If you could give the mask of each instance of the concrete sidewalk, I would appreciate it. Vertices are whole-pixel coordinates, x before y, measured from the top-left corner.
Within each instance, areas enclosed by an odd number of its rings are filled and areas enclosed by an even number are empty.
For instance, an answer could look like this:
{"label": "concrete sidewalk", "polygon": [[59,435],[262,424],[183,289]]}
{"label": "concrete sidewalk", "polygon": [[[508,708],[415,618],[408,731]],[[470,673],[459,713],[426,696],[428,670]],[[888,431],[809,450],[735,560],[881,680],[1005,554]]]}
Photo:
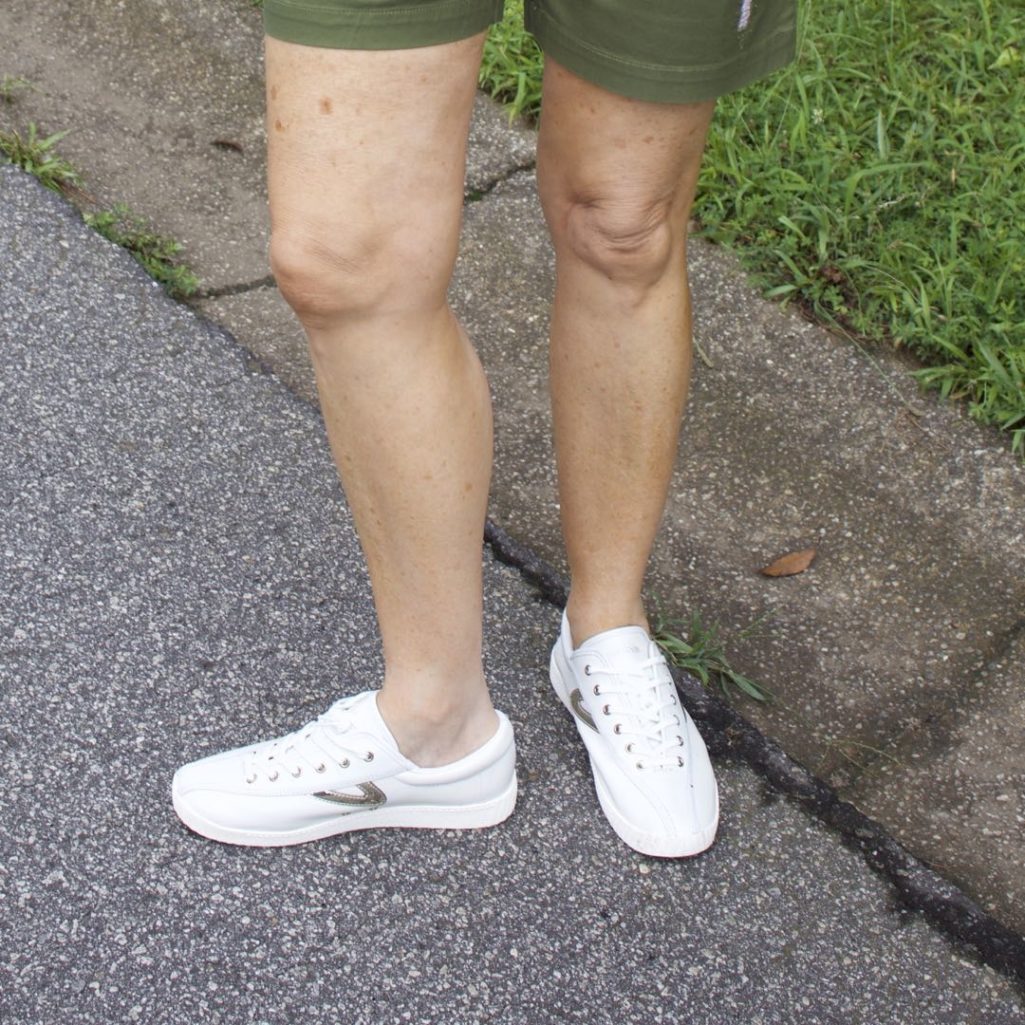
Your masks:
{"label": "concrete sidewalk", "polygon": [[207,751],[287,730],[343,693],[374,686],[379,670],[369,590],[315,410],[257,367],[237,341],[164,296],[127,255],[90,232],[68,205],[13,168],[0,167],[0,504],[0,719],[8,784],[0,820],[0,1020],[6,1025],[211,1022],[469,1025],[479,1023],[806,1023],[927,1025],[1025,1022],[1025,1011],[1011,984],[898,904],[891,889],[835,833],[776,794],[743,763],[717,759],[725,809],[720,841],[699,860],[662,862],[638,856],[617,841],[598,812],[582,748],[546,681],[547,654],[559,615],[518,573],[486,556],[488,668],[497,699],[517,728],[522,796],[516,814],[502,828],[476,833],[370,833],[284,850],[233,849],[201,840],[179,827],[167,791],[173,766]]}

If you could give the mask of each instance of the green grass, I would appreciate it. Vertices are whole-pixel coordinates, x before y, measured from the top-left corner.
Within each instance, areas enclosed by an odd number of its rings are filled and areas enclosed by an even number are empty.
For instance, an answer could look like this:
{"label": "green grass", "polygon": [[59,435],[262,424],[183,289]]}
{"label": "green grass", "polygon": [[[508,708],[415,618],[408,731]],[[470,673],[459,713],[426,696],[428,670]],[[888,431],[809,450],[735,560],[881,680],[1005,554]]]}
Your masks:
{"label": "green grass", "polygon": [[[823,323],[837,325],[861,340],[907,348],[925,365],[915,375],[922,384],[966,401],[973,417],[1008,430],[1013,450],[1025,455],[1025,219],[1025,66],[1020,40],[1025,39],[1025,11],[1020,4],[991,0],[950,0],[943,4],[914,0],[871,0],[853,5],[834,0],[811,0],[801,6],[800,60],[785,72],[720,101],[694,210],[701,234],[735,248],[768,295],[797,303]],[[539,61],[505,21],[489,38],[484,87],[533,117],[539,108]],[[519,52],[524,53],[522,82],[515,72]]]}
{"label": "green grass", "polygon": [[0,79],[0,102],[9,103],[13,102],[17,93],[29,88],[30,84],[27,80],[19,76],[15,76],[8,74],[4,74]]}
{"label": "green grass", "polygon": [[184,298],[195,293],[198,288],[198,280],[191,270],[180,261],[181,245],[175,241],[152,232],[144,220],[122,204],[117,204],[112,209],[84,214],[85,222],[109,240],[129,251],[153,279],[161,283],[169,294],[176,298]]}
{"label": "green grass", "polygon": [[486,39],[479,77],[479,85],[490,95],[506,104],[510,117],[523,116],[531,120],[535,119],[540,109],[541,97],[542,54],[536,42],[523,28],[523,0],[506,0],[503,20],[491,28]]}
{"label": "green grass", "polygon": [[[119,204],[110,209],[83,213],[85,222],[112,242],[128,250],[153,278],[162,284],[168,293],[176,298],[184,298],[196,292],[199,284],[195,275],[180,260],[180,243],[152,232],[143,219],[132,213],[125,205]],[[67,196],[80,205],[89,200],[80,189],[82,181],[76,169],[56,152],[55,146],[68,132],[64,131],[41,137],[35,124],[30,123],[24,135],[15,130],[0,130],[0,152],[10,161],[35,177],[44,185]]]}
{"label": "green grass", "polygon": [[907,347],[929,365],[916,375],[922,383],[968,400],[972,415],[1011,431],[1012,448],[1025,455],[1025,293],[1020,284],[1025,268],[1022,211],[1025,207],[1025,123],[1012,112],[1025,110],[1025,64],[1013,43],[1025,35],[1025,13],[1020,6],[981,0],[951,0],[942,6],[917,0],[849,5],[822,0],[805,8],[800,62],[765,88],[752,88],[723,102],[709,148],[697,214],[705,234],[738,247],[743,259],[774,295],[795,299],[821,320],[838,323],[861,338]]}
{"label": "green grass", "polygon": [[[652,628],[652,636],[671,663],[698,677],[706,687],[717,681],[725,695],[729,695],[732,688],[746,696],[763,703],[774,699],[772,692],[766,687],[742,674],[731,667],[719,638],[718,628],[713,625],[705,626],[697,610],[692,613],[689,624],[667,618],[659,611]],[[760,619],[740,633],[744,637],[760,625]]]}
{"label": "green grass", "polygon": [[24,135],[15,130],[0,130],[0,151],[8,160],[34,176],[44,185],[54,191],[65,193],[81,184],[81,179],[74,167],[56,153],[55,146],[68,132],[60,132],[41,138],[35,123],[30,123]]}

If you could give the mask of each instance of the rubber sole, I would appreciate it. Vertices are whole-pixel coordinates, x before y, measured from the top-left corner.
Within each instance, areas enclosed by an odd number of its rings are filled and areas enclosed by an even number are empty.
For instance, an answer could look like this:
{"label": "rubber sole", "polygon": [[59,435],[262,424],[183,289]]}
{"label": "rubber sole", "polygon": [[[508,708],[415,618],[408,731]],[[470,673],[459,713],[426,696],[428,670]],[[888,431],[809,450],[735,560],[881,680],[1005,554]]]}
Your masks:
{"label": "rubber sole", "polygon": [[378,809],[352,812],[292,831],[272,832],[241,830],[224,827],[205,818],[189,806],[187,798],[172,790],[173,807],[180,819],[193,831],[209,839],[228,844],[258,847],[280,847],[300,844],[360,830],[381,828],[420,829],[476,829],[497,825],[509,817],[515,807],[518,786],[515,773],[505,791],[491,800],[471,805],[451,806],[424,805],[412,806],[384,806]]}

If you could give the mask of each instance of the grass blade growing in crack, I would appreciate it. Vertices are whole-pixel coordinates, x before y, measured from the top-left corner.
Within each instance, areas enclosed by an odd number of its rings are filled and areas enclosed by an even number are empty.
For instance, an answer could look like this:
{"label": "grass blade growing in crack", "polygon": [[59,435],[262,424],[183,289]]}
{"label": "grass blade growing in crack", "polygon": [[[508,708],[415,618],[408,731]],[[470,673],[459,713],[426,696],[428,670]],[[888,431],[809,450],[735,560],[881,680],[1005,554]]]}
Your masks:
{"label": "grass blade growing in crack", "polygon": [[58,132],[44,138],[40,137],[35,123],[30,123],[24,136],[16,130],[0,131],[0,150],[9,161],[35,177],[47,188],[63,194],[81,185],[81,179],[74,167],[55,152],[54,145],[68,134],[68,130]]}
{"label": "grass blade growing in crack", "polygon": [[169,294],[176,298],[184,298],[197,292],[199,282],[193,272],[180,261],[181,246],[176,241],[154,233],[147,226],[145,221],[121,203],[110,209],[84,215],[86,223],[112,242],[128,250],[155,280],[162,284]]}
{"label": "grass blade growing in crack", "polygon": [[[718,637],[718,629],[714,626],[704,626],[699,613],[695,609],[685,630],[682,621],[666,619],[660,611],[656,617],[652,636],[672,664],[698,677],[706,687],[716,681],[728,696],[731,686],[756,701],[765,702],[775,699],[770,690],[731,667]],[[742,634],[749,634],[756,624],[752,624]]]}

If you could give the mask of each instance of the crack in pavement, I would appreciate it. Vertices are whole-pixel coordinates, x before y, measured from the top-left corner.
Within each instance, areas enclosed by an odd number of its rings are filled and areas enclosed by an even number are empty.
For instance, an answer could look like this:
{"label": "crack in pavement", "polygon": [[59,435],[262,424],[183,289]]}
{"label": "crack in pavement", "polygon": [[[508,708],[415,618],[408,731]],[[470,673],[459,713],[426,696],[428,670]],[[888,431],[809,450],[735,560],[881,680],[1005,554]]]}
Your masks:
{"label": "crack in pavement", "polygon": [[536,161],[532,161],[514,166],[479,188],[472,188],[465,191],[464,196],[464,205],[479,202],[488,196],[500,185],[510,180],[519,174],[534,171],[536,167]]}
{"label": "crack in pavement", "polygon": [[[733,756],[741,758],[774,789],[796,800],[806,811],[836,831],[847,846],[860,852],[867,864],[895,888],[899,904],[922,915],[953,940],[971,948],[982,961],[1012,979],[1025,994],[1025,939],[989,914],[958,887],[908,851],[878,823],[841,798],[836,791],[795,760],[732,707],[686,673],[670,667],[688,713],[710,729],[703,732],[711,753],[721,757]],[[538,589],[541,598],[563,608],[569,591],[565,580],[552,566],[489,519],[485,527],[485,540],[497,560],[519,570],[524,578]]]}
{"label": "crack in pavement", "polygon": [[[264,288],[276,287],[276,281],[272,273],[255,280],[200,289],[188,297],[191,302],[199,302],[229,296],[244,294]],[[464,205],[481,201],[489,195],[500,185],[510,180],[519,174],[534,171],[536,164],[534,160],[512,167],[488,182],[480,188],[469,189],[464,194]]]}
{"label": "crack in pavement", "polygon": [[231,284],[198,290],[188,298],[192,301],[199,301],[241,294],[267,287],[276,287],[276,280],[271,273],[253,281]]}

